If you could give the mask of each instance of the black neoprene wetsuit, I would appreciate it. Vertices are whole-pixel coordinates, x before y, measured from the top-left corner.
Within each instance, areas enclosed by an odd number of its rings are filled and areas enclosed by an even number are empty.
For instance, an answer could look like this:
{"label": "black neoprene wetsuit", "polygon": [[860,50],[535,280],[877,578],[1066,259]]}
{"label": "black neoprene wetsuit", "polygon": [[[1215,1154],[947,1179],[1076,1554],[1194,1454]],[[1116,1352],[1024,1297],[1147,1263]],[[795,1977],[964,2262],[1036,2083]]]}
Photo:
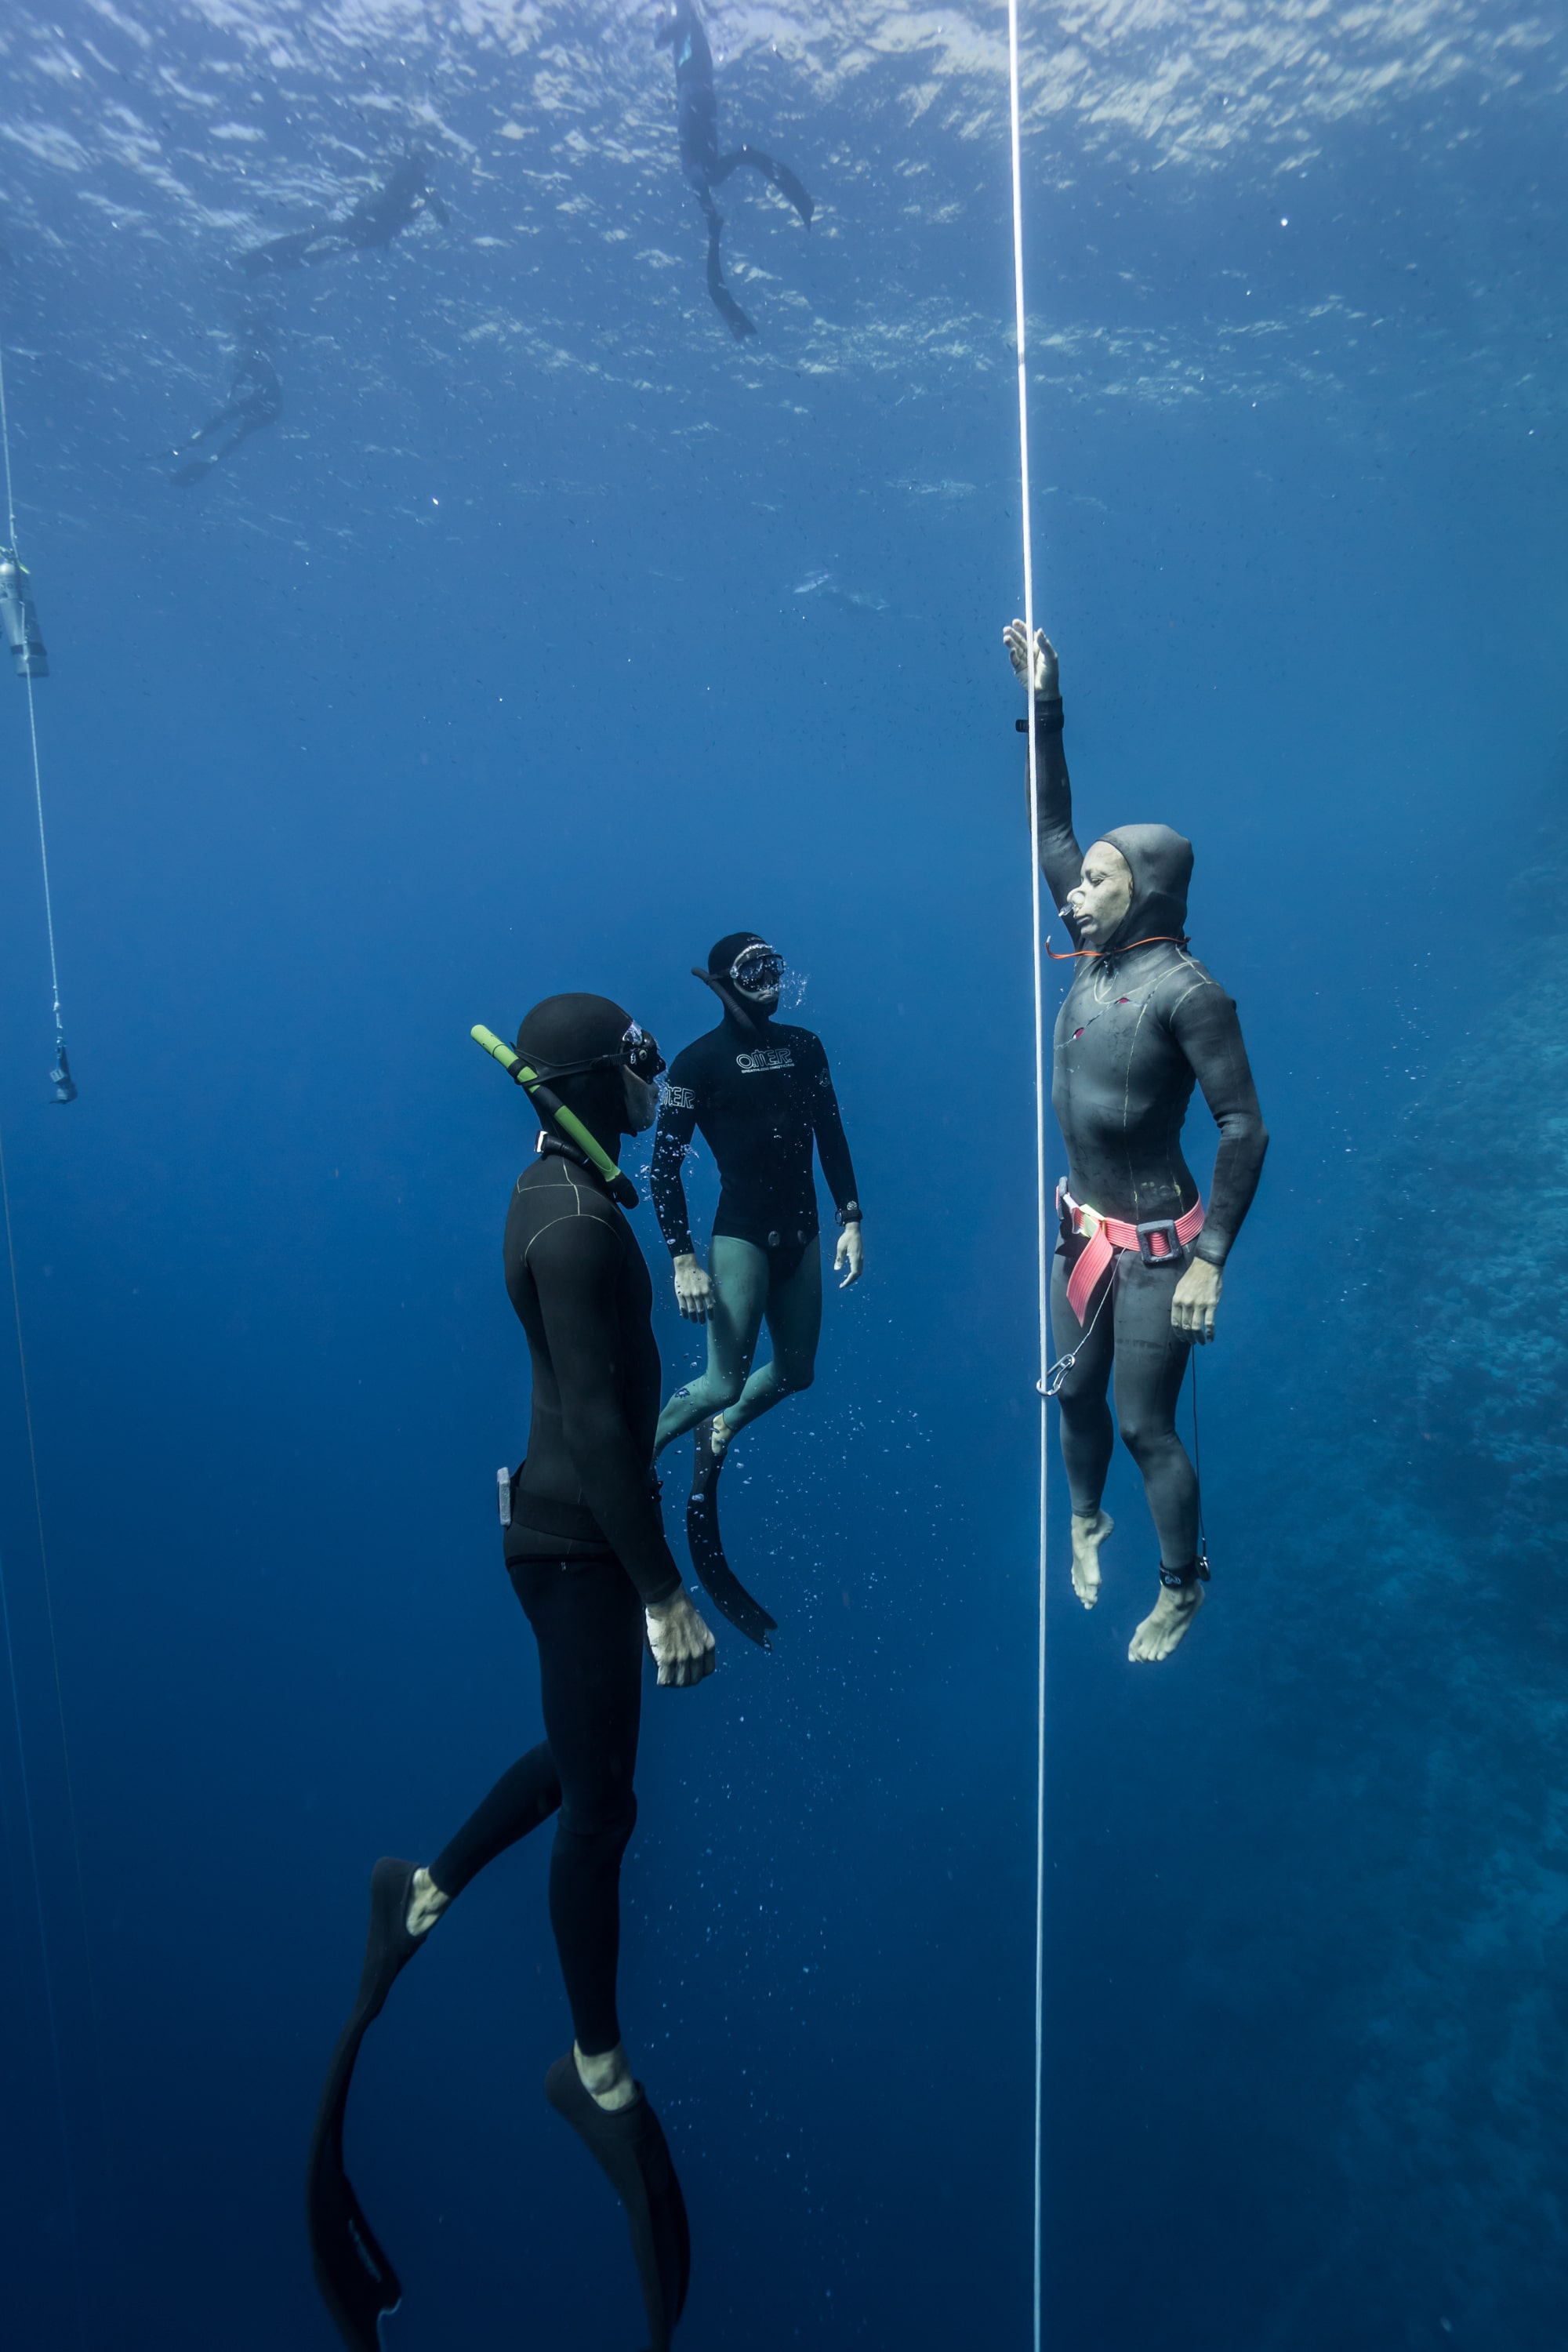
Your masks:
{"label": "black neoprene wetsuit", "polygon": [[519,1178],[506,1223],[504,1258],[508,1291],[527,1334],[533,1377],[529,1455],[512,1483],[512,1523],[505,1537],[506,1565],[538,1641],[545,1740],[514,1764],[429,1867],[437,1887],[455,1896],[484,1865],[559,1808],[550,1885],[551,1914],[578,2044],[587,2055],[612,2051],[621,2039],[616,2003],[619,1866],[637,1813],[633,1785],[639,1727],[645,1603],[668,1599],[681,1580],[663,1532],[650,1463],[659,1402],[659,1363],[650,1325],[651,1283],[634,1233],[598,1177],[571,1149],[554,1144]]}
{"label": "black neoprene wetsuit", "polygon": [[[1191,1570],[1197,1549],[1197,1492],[1192,1467],[1174,1433],[1174,1412],[1189,1349],[1170,1324],[1172,1290],[1192,1255],[1222,1267],[1254,1195],[1268,1142],[1234,1003],[1183,944],[1191,846],[1163,826],[1131,825],[1095,836],[1119,847],[1132,871],[1133,899],[1106,953],[1079,961],[1055,1026],[1051,1102],[1068,1151],[1068,1189],[1078,1203],[1134,1225],[1180,1218],[1200,1197],[1181,1148],[1182,1127],[1196,1083],[1221,1132],[1205,1223],[1195,1243],[1158,1265],[1122,1251],[1112,1265],[1113,1301],[1101,1286],[1088,1309],[1089,1340],[1066,1297],[1067,1280],[1086,1243],[1065,1225],[1052,1279],[1052,1323],[1058,1353],[1079,1352],[1059,1390],[1062,1444],[1075,1515],[1098,1511],[1114,1444],[1106,1391],[1114,1364],[1116,1412],[1123,1441],[1138,1461],[1161,1541],[1163,1565],[1176,1574]],[[1040,864],[1058,908],[1080,878],[1083,854],[1075,837],[1059,699],[1036,703]],[[1071,916],[1064,917],[1076,949],[1082,938]]]}
{"label": "black neoprene wetsuit", "polygon": [[661,1232],[673,1256],[693,1251],[681,1168],[695,1129],[713,1150],[722,1186],[712,1233],[741,1238],[767,1252],[781,1272],[815,1239],[819,1223],[813,1165],[814,1142],[842,1222],[860,1215],[853,1168],[825,1050],[814,1033],[756,1015],[743,1025],[728,1011],[720,1025],[684,1049],[671,1065],[655,1139],[650,1186]]}
{"label": "black neoprene wetsuit", "polygon": [[660,24],[657,38],[672,47],[676,76],[679,148],[683,173],[702,207],[709,231],[708,281],[710,297],[738,340],[745,340],[757,331],[725,287],[721,258],[721,219],[711,194],[742,164],[747,164],[780,189],[809,229],[815,203],[792,171],[747,143],[722,156],[718,143],[718,108],[711,49],[693,0],[674,0]]}
{"label": "black neoprene wetsuit", "polygon": [[321,264],[345,251],[385,248],[427,206],[443,225],[450,226],[450,215],[428,180],[428,158],[419,150],[402,158],[381,187],[365,194],[347,214],[317,221],[241,254],[238,265],[247,277]]}
{"label": "black neoprene wetsuit", "polygon": [[660,1363],[651,1328],[652,1286],[637,1238],[596,1172],[553,1143],[519,1179],[509,1211],[503,1247],[507,1288],[528,1338],[532,1369],[532,1406],[527,1458],[516,1477],[506,1557],[617,1559],[644,1605],[666,1600],[681,1580],[664,1534],[650,1465],[660,1400]]}

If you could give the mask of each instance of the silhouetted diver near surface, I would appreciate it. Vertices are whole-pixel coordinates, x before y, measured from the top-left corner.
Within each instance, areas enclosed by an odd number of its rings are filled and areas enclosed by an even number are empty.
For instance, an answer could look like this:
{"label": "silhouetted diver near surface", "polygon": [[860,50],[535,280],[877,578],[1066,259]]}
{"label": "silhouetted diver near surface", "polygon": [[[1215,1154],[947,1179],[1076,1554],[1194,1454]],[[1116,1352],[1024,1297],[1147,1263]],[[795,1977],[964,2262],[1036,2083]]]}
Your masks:
{"label": "silhouetted diver near surface", "polygon": [[[306,2200],[317,2282],[341,2331],[358,2352],[376,2352],[379,2318],[401,2299],[397,2274],[370,2228],[345,2172],[342,2135],[359,2045],[395,1980],[449,1904],[497,1856],[558,1814],[550,1873],[550,1913],[576,2040],[546,2075],[545,2097],[586,2145],[625,2205],[642,2286],[652,2352],[666,2352],[685,2298],[689,2252],[684,2201],[659,2123],[627,2061],[617,2012],[620,1865],[637,1815],[635,1784],[645,1651],[651,1647],[662,1687],[696,1685],[713,1670],[714,1640],[691,1603],[664,1536],[651,1463],[661,1379],[651,1324],[651,1283],[636,1236],[588,1152],[553,1126],[512,1191],[502,1248],[507,1289],[527,1338],[533,1385],[527,1458],[507,1485],[503,1559],[537,1643],[544,1739],[512,1764],[428,1866],[383,1858],[373,1872],[370,1926],[358,1995],[328,2070],[310,2147]],[[519,1031],[518,1051],[613,1162],[619,1136],[651,1129],[657,1110],[658,1045],[607,998],[569,993],[537,1004]]]}
{"label": "silhouetted diver near surface", "polygon": [[813,200],[792,171],[747,144],[721,157],[718,147],[717,102],[711,50],[693,0],[671,0],[656,33],[658,44],[673,47],[678,99],[678,131],[681,166],[701,205],[709,228],[707,281],[710,296],[738,341],[756,333],[755,326],[731,297],[723,280],[721,257],[721,218],[711,194],[742,164],[749,165],[780,190],[809,229],[815,207]]}
{"label": "silhouetted diver near surface", "polygon": [[[283,406],[282,388],[264,341],[264,332],[258,321],[247,320],[241,321],[242,342],[237,353],[228,402],[172,454],[185,460],[168,477],[173,485],[187,488],[203,479],[250,435],[277,422]],[[226,436],[215,447],[203,447],[226,431]]]}
{"label": "silhouetted diver near surface", "polygon": [[307,226],[248,250],[239,257],[238,266],[247,277],[319,264],[346,251],[384,248],[427,206],[443,226],[450,226],[450,215],[428,180],[428,154],[416,147],[398,163],[383,186],[367,194],[345,215],[317,219]]}
{"label": "silhouetted diver near surface", "polygon": [[[1175,1650],[1196,1613],[1207,1569],[1199,1555],[1199,1501],[1194,1468],[1175,1432],[1174,1413],[1192,1345],[1212,1340],[1225,1262],[1256,1192],[1268,1141],[1234,1003],[1189,951],[1184,932],[1193,846],[1164,824],[1124,824],[1098,835],[1080,852],[1073,829],[1057,652],[1037,631],[1033,668],[1040,866],[1080,960],[1055,1025],[1051,1105],[1067,1150],[1069,1175],[1057,1195],[1062,1233],[1052,1272],[1050,1315],[1058,1360],[1052,1369],[1071,1505],[1073,1587],[1086,1609],[1100,1598],[1099,1549],[1113,1525],[1100,1505],[1115,1444],[1106,1391],[1114,1370],[1117,1423],[1140,1471],[1161,1545],[1161,1594],[1129,1646],[1132,1662],[1159,1662]],[[1182,1132],[1194,1085],[1199,1086],[1221,1134],[1206,1213],[1182,1150]],[[1030,682],[1026,626],[1015,619],[1004,640],[1020,681]]]}

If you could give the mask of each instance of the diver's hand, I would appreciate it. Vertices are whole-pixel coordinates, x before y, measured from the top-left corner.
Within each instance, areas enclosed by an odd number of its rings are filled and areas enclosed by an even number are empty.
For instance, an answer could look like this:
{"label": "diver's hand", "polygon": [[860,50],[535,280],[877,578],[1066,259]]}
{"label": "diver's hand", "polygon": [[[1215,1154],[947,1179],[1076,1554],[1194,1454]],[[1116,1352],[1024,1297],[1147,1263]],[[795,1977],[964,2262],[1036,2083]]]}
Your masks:
{"label": "diver's hand", "polygon": [[702,1322],[706,1321],[713,1305],[715,1291],[711,1277],[692,1253],[675,1255],[673,1262],[674,1285],[678,1306],[683,1318]]}
{"label": "diver's hand", "polygon": [[1224,1282],[1221,1269],[1202,1258],[1194,1257],[1179,1279],[1173,1295],[1172,1324],[1178,1336],[1195,1344],[1208,1344],[1215,1336],[1215,1310]]}
{"label": "diver's hand", "polygon": [[684,1686],[700,1682],[713,1672],[716,1663],[714,1637],[682,1587],[664,1601],[647,1607],[645,1614],[648,1643],[658,1667],[658,1680],[659,1686]]}
{"label": "diver's hand", "polygon": [[843,1272],[843,1278],[838,1286],[840,1289],[850,1287],[860,1279],[865,1265],[861,1226],[858,1221],[852,1221],[845,1225],[838,1238],[834,1263],[834,1273]]}
{"label": "diver's hand", "polygon": [[[1037,697],[1049,698],[1059,697],[1059,669],[1058,653],[1042,630],[1037,630],[1034,653],[1034,690]],[[1020,684],[1028,688],[1028,640],[1025,623],[1016,617],[1004,631],[1004,641]]]}

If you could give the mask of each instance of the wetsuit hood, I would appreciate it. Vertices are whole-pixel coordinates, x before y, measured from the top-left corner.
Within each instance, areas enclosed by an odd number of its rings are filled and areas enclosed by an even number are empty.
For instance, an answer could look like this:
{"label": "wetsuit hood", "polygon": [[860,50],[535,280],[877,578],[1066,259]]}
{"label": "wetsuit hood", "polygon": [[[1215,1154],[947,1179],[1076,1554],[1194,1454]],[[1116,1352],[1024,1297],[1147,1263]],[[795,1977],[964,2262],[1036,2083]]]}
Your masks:
{"label": "wetsuit hood", "polygon": [[623,1007],[607,998],[584,992],[557,994],[540,1003],[525,1016],[517,1034],[517,1049],[521,1055],[544,1076],[563,1066],[617,1051],[631,1019]]}
{"label": "wetsuit hood", "polygon": [[[565,1066],[619,1053],[630,1024],[630,1015],[615,1001],[588,992],[571,992],[544,999],[526,1014],[518,1032],[517,1051],[547,1081]],[[631,1132],[626,1091],[619,1068],[607,1068],[560,1076],[555,1085],[560,1097],[584,1122],[614,1159],[616,1140],[621,1133]]]}
{"label": "wetsuit hood", "polygon": [[1132,892],[1128,912],[1103,952],[1113,953],[1122,946],[1153,937],[1180,937],[1184,933],[1194,854],[1191,842],[1166,825],[1146,824],[1120,826],[1096,836],[1117,849],[1130,866]]}

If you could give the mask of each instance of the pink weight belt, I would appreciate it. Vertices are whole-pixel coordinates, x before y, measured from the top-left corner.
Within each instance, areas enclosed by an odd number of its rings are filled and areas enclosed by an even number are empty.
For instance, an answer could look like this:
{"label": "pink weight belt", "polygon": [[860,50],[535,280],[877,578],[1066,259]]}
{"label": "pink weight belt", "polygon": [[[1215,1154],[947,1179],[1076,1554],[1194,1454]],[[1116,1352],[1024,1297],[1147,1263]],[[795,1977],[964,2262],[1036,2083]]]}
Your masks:
{"label": "pink weight belt", "polygon": [[1158,1220],[1138,1224],[1103,1216],[1072,1199],[1064,1181],[1058,1184],[1057,1197],[1058,1214],[1065,1206],[1075,1233],[1087,1238],[1087,1245],[1074,1266],[1066,1288],[1068,1303],[1081,1325],[1097,1287],[1118,1250],[1137,1251],[1143,1264],[1158,1265],[1177,1255],[1202,1231],[1206,1216],[1201,1201],[1178,1220]]}

